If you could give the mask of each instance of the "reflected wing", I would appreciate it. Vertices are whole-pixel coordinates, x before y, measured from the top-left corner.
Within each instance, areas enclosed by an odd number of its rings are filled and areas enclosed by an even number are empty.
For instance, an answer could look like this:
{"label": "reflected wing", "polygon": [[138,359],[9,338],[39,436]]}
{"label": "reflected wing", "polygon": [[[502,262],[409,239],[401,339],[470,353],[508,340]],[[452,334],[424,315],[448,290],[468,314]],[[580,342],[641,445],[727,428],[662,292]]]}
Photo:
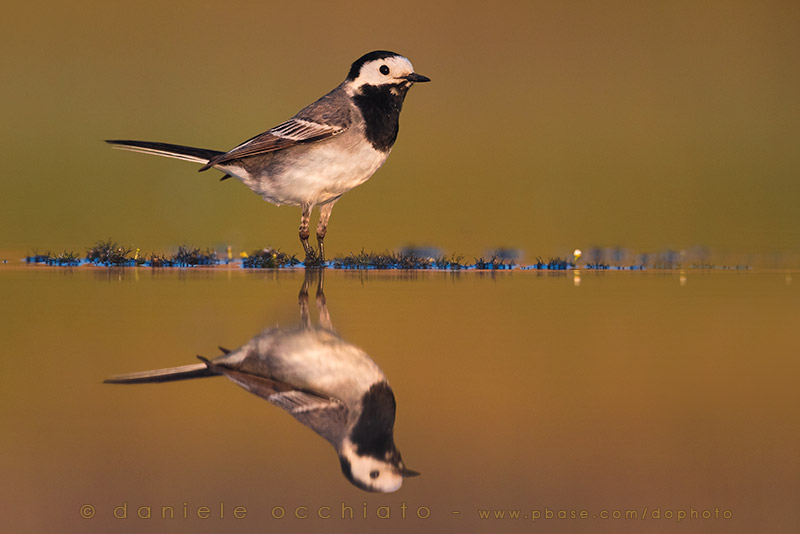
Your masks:
{"label": "reflected wing", "polygon": [[305,119],[293,118],[245,142],[226,153],[217,156],[209,160],[207,164],[199,170],[203,171],[216,165],[223,164],[238,159],[255,155],[284,149],[299,144],[310,143],[329,138],[346,130],[347,126],[339,126],[322,124]]}
{"label": "reflected wing", "polygon": [[297,389],[288,384],[233,369],[204,359],[209,370],[224,375],[248,391],[265,399],[288,412],[299,421],[310,428],[336,446],[341,439],[347,417],[347,407],[338,400],[310,391]]}
{"label": "reflected wing", "polygon": [[340,444],[346,429],[348,411],[345,405],[334,399],[329,399],[325,402],[320,402],[319,397],[315,400],[302,398],[305,394],[298,392],[291,392],[269,399],[274,404],[283,407],[282,405],[295,406],[291,409],[285,408],[300,422],[313,430],[336,447]]}

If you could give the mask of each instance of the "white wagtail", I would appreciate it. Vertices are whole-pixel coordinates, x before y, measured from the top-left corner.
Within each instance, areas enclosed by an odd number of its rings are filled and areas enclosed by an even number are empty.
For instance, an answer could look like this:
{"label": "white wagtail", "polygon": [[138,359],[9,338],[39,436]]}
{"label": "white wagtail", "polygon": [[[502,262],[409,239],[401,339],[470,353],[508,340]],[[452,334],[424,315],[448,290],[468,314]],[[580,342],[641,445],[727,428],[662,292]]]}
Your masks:
{"label": "white wagtail", "polygon": [[[269,328],[233,352],[222,349],[225,354],[212,360],[199,357],[202,363],[114,376],[104,382],[125,384],[162,382],[221,375],[225,376],[248,391],[287,411],[296,419],[330,442],[338,453],[342,472],[351,483],[364,490],[378,492],[392,492],[400,489],[404,478],[420,474],[405,467],[393,437],[396,407],[395,398],[384,374],[374,361],[362,350],[343,340],[330,330],[329,320],[321,320],[322,328],[313,328],[307,318],[307,291],[305,306],[301,290],[301,311],[306,316],[300,329]],[[323,295],[319,289],[317,299],[321,317],[328,317]]]}
{"label": "white wagtail", "polygon": [[[224,153],[217,151],[163,143],[126,140],[110,140],[106,141],[118,148],[202,163],[201,171],[214,168],[226,173],[222,178],[236,177],[265,200],[277,205],[289,204],[302,207],[302,214],[299,234],[308,262],[324,260],[324,238],[333,206],[340,196],[369,179],[386,160],[398,135],[399,115],[407,92],[414,83],[431,81],[425,76],[415,73],[411,62],[401,55],[387,51],[373,51],[353,62],[346,79],[339,86],[286,121]],[[310,214],[315,206],[320,206],[320,218],[316,231],[319,247],[318,257],[308,242]]]}

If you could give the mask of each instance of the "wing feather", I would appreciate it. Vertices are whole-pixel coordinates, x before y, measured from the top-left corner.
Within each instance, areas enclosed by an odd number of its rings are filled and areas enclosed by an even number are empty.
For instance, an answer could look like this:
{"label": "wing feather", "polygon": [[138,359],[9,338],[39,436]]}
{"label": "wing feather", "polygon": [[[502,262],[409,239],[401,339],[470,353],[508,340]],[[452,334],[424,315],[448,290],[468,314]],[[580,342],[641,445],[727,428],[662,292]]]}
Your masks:
{"label": "wing feather", "polygon": [[299,144],[315,142],[340,134],[346,130],[345,126],[323,124],[300,118],[293,118],[239,145],[226,153],[217,156],[209,160],[207,164],[202,167],[200,171],[206,170],[214,166],[243,158],[284,149]]}
{"label": "wing feather", "polygon": [[234,369],[211,361],[204,360],[210,371],[224,375],[248,391],[267,400],[274,405],[288,412],[297,420],[310,428],[327,440],[335,445],[341,440],[348,411],[345,405],[340,401],[312,391],[298,389],[288,384]]}

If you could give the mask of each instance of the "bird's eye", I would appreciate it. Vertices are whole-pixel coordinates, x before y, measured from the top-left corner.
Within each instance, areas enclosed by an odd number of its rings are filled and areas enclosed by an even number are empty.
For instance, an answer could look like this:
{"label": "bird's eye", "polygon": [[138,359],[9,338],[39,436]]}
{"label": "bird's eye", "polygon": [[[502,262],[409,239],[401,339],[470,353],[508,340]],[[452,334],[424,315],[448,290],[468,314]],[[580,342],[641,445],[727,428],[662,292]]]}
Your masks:
{"label": "bird's eye", "polygon": [[382,65],[379,70],[384,75],[388,75],[390,71],[389,67],[385,65]]}
{"label": "bird's eye", "polygon": [[370,472],[370,478],[375,479],[380,475],[380,472],[378,470],[374,470]]}

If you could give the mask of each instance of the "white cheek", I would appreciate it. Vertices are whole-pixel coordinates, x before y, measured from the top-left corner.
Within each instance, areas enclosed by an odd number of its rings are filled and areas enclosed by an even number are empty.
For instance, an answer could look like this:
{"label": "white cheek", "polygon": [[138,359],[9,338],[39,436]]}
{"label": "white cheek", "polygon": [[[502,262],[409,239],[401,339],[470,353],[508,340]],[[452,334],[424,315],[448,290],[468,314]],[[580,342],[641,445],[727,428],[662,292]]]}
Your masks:
{"label": "white cheek", "polygon": [[[388,463],[369,457],[359,457],[355,452],[355,448],[348,438],[343,445],[343,452],[345,456],[349,460],[353,477],[357,480],[361,481],[379,491],[386,493],[397,491],[401,488],[403,481],[402,475],[393,471]],[[381,474],[375,479],[370,477],[370,473],[377,470]]]}
{"label": "white cheek", "polygon": [[[395,83],[401,80],[397,77],[414,73],[413,66],[410,61],[403,57],[393,57],[382,60],[373,61],[364,65],[354,85],[356,87],[360,87],[364,85],[380,85],[389,82]],[[380,72],[380,67],[385,64],[390,70],[389,74],[385,75]]]}
{"label": "white cheek", "polygon": [[376,69],[371,68],[369,71],[363,74],[359,78],[360,81],[364,81],[361,85],[369,84],[370,85],[379,85],[388,81],[390,77],[382,74]]}
{"label": "white cheek", "polygon": [[[363,459],[351,465],[353,476],[357,479],[365,482],[374,488],[385,493],[397,491],[401,488],[403,481],[402,476],[394,472],[384,463],[371,459],[365,460]],[[370,477],[370,473],[376,470],[381,474],[376,478]]]}

